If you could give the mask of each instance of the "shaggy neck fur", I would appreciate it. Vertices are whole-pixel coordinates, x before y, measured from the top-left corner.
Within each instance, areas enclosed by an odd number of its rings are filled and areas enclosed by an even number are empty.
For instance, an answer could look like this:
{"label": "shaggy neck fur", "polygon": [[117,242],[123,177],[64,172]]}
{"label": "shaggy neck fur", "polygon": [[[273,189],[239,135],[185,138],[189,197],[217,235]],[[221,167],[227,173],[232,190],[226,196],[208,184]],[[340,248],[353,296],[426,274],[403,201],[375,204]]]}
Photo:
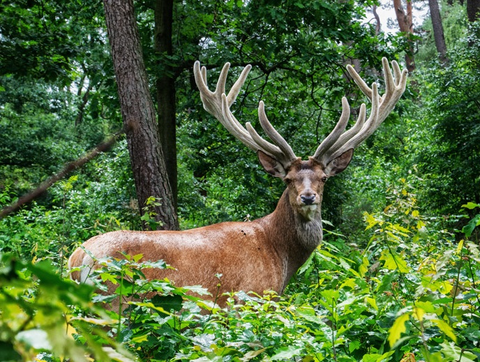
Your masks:
{"label": "shaggy neck fur", "polygon": [[321,209],[320,204],[315,211],[315,216],[310,220],[306,219],[293,209],[292,205],[289,203],[288,190],[285,190],[278,204],[276,209],[273,213],[258,221],[264,225],[266,235],[269,235],[273,246],[283,262],[284,278],[284,288],[293,275],[298,269],[308,258],[322,240],[322,232]]}

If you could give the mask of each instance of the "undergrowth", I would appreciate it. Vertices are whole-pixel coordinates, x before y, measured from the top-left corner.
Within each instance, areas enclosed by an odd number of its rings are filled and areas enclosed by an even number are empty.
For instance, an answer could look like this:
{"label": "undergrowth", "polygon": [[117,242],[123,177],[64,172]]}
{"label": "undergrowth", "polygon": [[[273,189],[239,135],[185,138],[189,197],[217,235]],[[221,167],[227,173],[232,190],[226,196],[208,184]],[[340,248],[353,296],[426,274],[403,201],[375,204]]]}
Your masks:
{"label": "undergrowth", "polygon": [[[90,278],[98,283],[96,287],[75,283],[59,273],[59,265],[52,258],[31,262],[10,254],[3,254],[0,271],[0,361],[89,361],[135,361],[385,361],[476,361],[480,355],[480,295],[479,291],[480,253],[478,245],[472,238],[480,217],[476,216],[462,230],[444,230],[445,221],[420,214],[415,195],[405,179],[401,181],[389,191],[389,205],[381,212],[365,214],[366,230],[369,235],[369,243],[362,245],[333,232],[327,233],[323,244],[299,271],[281,298],[270,292],[263,296],[241,293],[231,295],[225,309],[203,299],[205,291],[201,287],[181,288],[166,280],[147,281],[142,271],[146,268],[167,268],[162,261],[155,263],[142,262],[142,255],[97,261],[99,268],[91,272]],[[114,293],[94,293],[106,282],[114,286]],[[480,205],[469,203],[463,206],[470,211],[477,211]],[[114,311],[109,307],[112,302],[117,306]]]}

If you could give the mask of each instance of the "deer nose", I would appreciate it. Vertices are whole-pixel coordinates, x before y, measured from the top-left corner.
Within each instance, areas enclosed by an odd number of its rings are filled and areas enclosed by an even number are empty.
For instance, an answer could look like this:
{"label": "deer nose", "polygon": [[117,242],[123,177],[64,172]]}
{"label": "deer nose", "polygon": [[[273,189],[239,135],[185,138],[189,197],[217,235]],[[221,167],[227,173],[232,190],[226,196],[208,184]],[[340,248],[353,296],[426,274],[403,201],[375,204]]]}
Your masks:
{"label": "deer nose", "polygon": [[315,194],[311,195],[301,195],[301,200],[303,204],[308,205],[312,205],[314,203],[315,199]]}

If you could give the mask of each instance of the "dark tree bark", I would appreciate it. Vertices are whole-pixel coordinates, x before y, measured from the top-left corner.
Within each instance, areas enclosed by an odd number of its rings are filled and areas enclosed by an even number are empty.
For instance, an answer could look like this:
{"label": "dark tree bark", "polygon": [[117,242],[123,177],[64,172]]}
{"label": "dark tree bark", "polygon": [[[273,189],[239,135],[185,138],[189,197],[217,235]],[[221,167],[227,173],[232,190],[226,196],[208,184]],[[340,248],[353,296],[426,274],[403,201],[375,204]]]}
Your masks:
{"label": "dark tree bark", "polygon": [[412,10],[413,12],[412,0],[406,0],[406,12],[403,6],[401,0],[393,0],[394,7],[400,31],[405,33],[409,44],[409,49],[405,57],[407,68],[410,73],[414,71],[416,67],[414,57],[414,49],[412,35],[413,37],[413,21]]}
{"label": "dark tree bark", "polygon": [[176,141],[176,101],[175,96],[176,92],[174,75],[167,57],[173,55],[172,38],[173,8],[173,0],[157,0],[155,6],[155,34],[154,43],[155,49],[161,59],[159,64],[160,74],[157,74],[156,88],[158,108],[158,123],[167,172],[172,190],[174,206],[176,207],[177,203],[177,164]]}
{"label": "dark tree bark", "polygon": [[479,19],[480,15],[480,0],[467,0],[467,15],[469,22],[473,22]]}
{"label": "dark tree bark", "polygon": [[435,43],[437,51],[439,54],[440,59],[444,64],[447,60],[447,55],[446,57],[447,49],[445,41],[443,26],[439,6],[437,0],[429,0],[429,6],[433,29]]}
{"label": "dark tree bark", "polygon": [[178,229],[178,222],[174,207],[172,194],[159,137],[158,128],[154,106],[149,90],[147,76],[143,59],[133,5],[133,0],[104,0],[106,22],[117,83],[122,115],[125,128],[139,205],[142,210],[148,198],[153,196],[160,202],[161,206],[152,206],[157,221],[162,221],[164,229]]}

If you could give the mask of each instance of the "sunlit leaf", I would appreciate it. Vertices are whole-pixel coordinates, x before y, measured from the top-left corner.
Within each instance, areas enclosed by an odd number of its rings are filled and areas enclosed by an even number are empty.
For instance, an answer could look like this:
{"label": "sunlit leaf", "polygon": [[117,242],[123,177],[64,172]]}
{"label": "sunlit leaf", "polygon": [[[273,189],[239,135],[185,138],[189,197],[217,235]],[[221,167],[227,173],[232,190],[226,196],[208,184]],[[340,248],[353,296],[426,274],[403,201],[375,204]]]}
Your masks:
{"label": "sunlit leaf", "polygon": [[284,347],[280,348],[276,354],[271,357],[271,360],[288,360],[294,357],[301,355],[303,350],[302,348],[293,346],[287,346],[289,347]]}
{"label": "sunlit leaf", "polygon": [[366,220],[367,225],[366,230],[367,230],[373,227],[380,222],[378,221],[380,220],[374,219],[376,218],[372,215],[374,214],[369,214],[368,212],[364,212],[365,222]]}
{"label": "sunlit leaf", "polygon": [[369,262],[368,258],[364,257],[362,259],[362,263],[359,267],[359,272],[361,277],[365,276],[366,272],[368,271],[368,267],[370,263]]}
{"label": "sunlit leaf", "polygon": [[143,254],[136,254],[138,255],[134,255],[133,258],[134,262],[138,263],[141,258],[142,260]]}
{"label": "sunlit leaf", "polygon": [[382,253],[381,257],[378,259],[384,261],[384,267],[391,270],[398,270],[402,273],[407,273],[411,270],[410,269],[407,265],[406,261],[399,255],[397,254],[393,255],[388,249],[385,249]]}
{"label": "sunlit leaf", "polygon": [[468,202],[468,203],[461,206],[464,208],[470,209],[470,210],[475,208],[480,207],[480,205],[473,202]]}
{"label": "sunlit leaf", "polygon": [[396,318],[392,326],[389,330],[388,340],[390,345],[391,348],[401,336],[402,333],[406,332],[406,328],[405,323],[409,320],[411,313],[406,313]]}
{"label": "sunlit leaf", "polygon": [[466,351],[455,345],[455,343],[453,342],[444,341],[441,345],[442,349],[441,350],[445,357],[445,360],[450,361],[456,361],[469,362],[473,362],[477,359],[476,355],[468,351]]}
{"label": "sunlit leaf", "polygon": [[433,303],[429,301],[418,301],[414,303],[417,308],[420,308],[425,311],[423,312],[430,313],[435,313],[436,309]]}
{"label": "sunlit leaf", "polygon": [[422,321],[423,319],[424,313],[425,315],[425,310],[421,308],[417,307],[416,306],[413,310],[413,315],[418,321]]}
{"label": "sunlit leaf", "polygon": [[464,243],[464,239],[461,239],[458,244],[456,250],[456,254],[459,255],[460,255],[463,248]]}
{"label": "sunlit leaf", "polygon": [[378,310],[378,308],[377,303],[375,299],[370,297],[367,297],[366,299],[367,303],[373,307],[377,312]]}
{"label": "sunlit leaf", "polygon": [[450,338],[455,342],[457,341],[457,338],[452,327],[449,324],[442,320],[438,319],[432,319],[432,322],[436,324],[442,332]]}

